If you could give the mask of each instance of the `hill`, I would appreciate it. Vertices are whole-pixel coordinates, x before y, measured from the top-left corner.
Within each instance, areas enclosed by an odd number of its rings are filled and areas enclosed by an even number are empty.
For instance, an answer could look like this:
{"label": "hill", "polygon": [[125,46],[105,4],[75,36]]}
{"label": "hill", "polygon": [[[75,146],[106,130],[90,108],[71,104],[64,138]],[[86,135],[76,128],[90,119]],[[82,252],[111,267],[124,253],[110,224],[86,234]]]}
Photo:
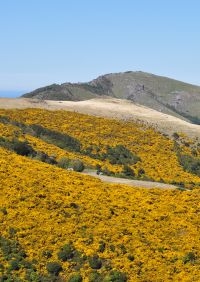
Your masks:
{"label": "hill", "polygon": [[134,102],[167,114],[191,121],[191,122],[199,124],[200,122],[200,87],[172,79],[151,74],[143,72],[133,72],[129,71],[124,73],[109,74],[101,76],[87,83],[66,83],[59,85],[55,84],[38,89],[30,93],[24,94],[22,97],[48,100],[75,101],[85,100],[105,96],[123,99],[127,99]]}
{"label": "hill", "polygon": [[76,112],[97,116],[113,118],[116,118],[120,120],[131,120],[135,121],[139,120],[153,127],[158,131],[162,132],[170,136],[176,132],[183,133],[189,137],[200,139],[200,125],[193,124],[179,118],[169,115],[163,113],[144,106],[139,105],[127,100],[122,99],[110,98],[100,97],[102,98],[98,98],[82,101],[64,101],[44,100],[29,98],[12,99],[0,98],[0,102],[1,108],[8,109],[13,109],[38,108],[50,110],[65,110],[69,111]]}
{"label": "hill", "polygon": [[[62,157],[66,157],[70,160],[79,159],[83,161],[86,167],[90,167],[95,169],[97,165],[101,167],[105,174],[113,174],[117,176],[125,176],[129,175],[127,169],[130,170],[130,174],[142,180],[146,179],[168,183],[184,185],[188,188],[192,188],[194,184],[200,183],[200,169],[199,165],[200,151],[200,144],[197,139],[191,139],[180,133],[174,132],[172,139],[165,135],[155,131],[155,129],[145,123],[99,117],[92,116],[75,112],[59,111],[50,111],[42,109],[14,109],[9,110],[0,110],[0,122],[2,138],[0,145],[10,149],[18,148],[27,151],[25,144],[18,144],[16,140],[27,142],[34,149],[33,156],[41,160],[45,159],[41,153],[51,156],[55,156],[55,160],[59,162]],[[123,170],[126,166],[126,172]]]}
{"label": "hill", "polygon": [[[98,117],[68,111],[50,111],[42,109],[0,109],[0,264],[0,280],[5,281],[16,281],[20,282],[39,281],[53,282],[54,281],[117,282],[191,281],[198,282],[200,278],[199,273],[200,258],[199,231],[199,203],[200,173],[199,163],[200,155],[200,147],[190,139],[176,133],[172,140],[143,123]],[[66,169],[76,159],[83,162],[86,168],[100,168],[104,173],[116,176],[146,179],[178,184],[191,190],[177,189],[169,190],[153,189],[144,189],[127,185],[102,183],[99,179]]]}
{"label": "hill", "polygon": [[[4,150],[0,149],[2,158],[0,174],[1,178],[0,217],[1,222],[0,229],[0,259],[4,281],[105,281],[170,281],[199,281],[199,234],[197,228],[199,223],[197,218],[199,199],[199,191],[190,192],[151,190],[146,190],[125,186],[104,184],[95,179],[72,172],[66,172],[61,169],[16,155]],[[72,275],[77,277],[81,275],[83,280],[69,280]]]}
{"label": "hill", "polygon": [[[145,123],[91,116],[71,111],[51,111],[53,110],[33,109],[0,109],[0,265],[0,280],[5,281],[16,281],[21,282],[38,281],[51,282],[56,281],[117,282],[136,281],[140,282],[147,281],[199,281],[200,250],[199,245],[199,226],[200,144],[181,134],[173,133],[173,140],[162,134],[157,132]],[[101,172],[105,175],[114,177],[137,179],[137,185],[143,180],[151,181],[151,188],[154,181],[165,182],[165,188],[171,183],[181,187],[178,189],[144,189],[140,187],[116,183],[109,184],[80,172],[71,171],[71,166],[78,171],[85,167],[89,170]],[[159,187],[159,183],[155,183],[155,187]]]}

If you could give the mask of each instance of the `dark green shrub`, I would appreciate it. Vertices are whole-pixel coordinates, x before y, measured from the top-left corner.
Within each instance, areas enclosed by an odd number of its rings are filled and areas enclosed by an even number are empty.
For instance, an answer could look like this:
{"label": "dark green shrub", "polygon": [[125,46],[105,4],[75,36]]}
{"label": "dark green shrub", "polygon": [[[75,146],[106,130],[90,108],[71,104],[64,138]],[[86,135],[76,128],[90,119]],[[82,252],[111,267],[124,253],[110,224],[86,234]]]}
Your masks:
{"label": "dark green shrub", "polygon": [[47,264],[46,268],[49,273],[53,275],[58,276],[61,271],[62,271],[62,267],[60,263],[56,262],[51,262],[47,263]]}
{"label": "dark green shrub", "polygon": [[19,261],[25,258],[26,256],[25,252],[24,251],[18,241],[12,239],[8,239],[2,236],[0,236],[0,248],[2,253],[4,257],[7,261],[14,259],[18,260]]}
{"label": "dark green shrub", "polygon": [[73,258],[74,254],[74,249],[72,245],[71,244],[67,244],[65,245],[64,245],[58,253],[57,256],[58,254],[58,259],[64,261],[66,261]]}
{"label": "dark green shrub", "polygon": [[3,215],[7,215],[8,213],[6,208],[5,207],[1,207],[3,208],[0,208],[0,212],[4,213],[3,214]]}
{"label": "dark green shrub", "polygon": [[[29,125],[16,121],[10,119],[6,117],[0,117],[0,121],[4,123],[5,124],[11,124],[16,126],[20,128],[23,132],[23,133],[38,137],[45,141],[49,143],[51,143],[63,149],[67,149],[72,151],[76,151],[80,152],[80,149],[81,145],[79,141],[73,137],[69,136],[69,135],[58,132],[44,127],[40,125],[35,124]],[[0,142],[1,144],[1,139]]]}
{"label": "dark green shrub", "polygon": [[20,262],[17,260],[13,260],[10,262],[9,269],[12,270],[19,270],[20,268]]}
{"label": "dark green shrub", "polygon": [[17,232],[17,230],[15,228],[11,227],[10,226],[8,232],[10,236],[10,237],[14,237]]}
{"label": "dark green shrub", "polygon": [[110,176],[114,174],[106,167],[100,171],[105,175]]}
{"label": "dark green shrub", "polygon": [[73,209],[78,209],[79,207],[80,206],[75,203],[73,201],[71,204],[70,202],[70,207],[75,208]]}
{"label": "dark green shrub", "polygon": [[200,176],[200,159],[198,159],[194,157],[188,155],[184,155],[178,154],[178,158],[179,162],[182,166],[184,169],[185,170],[189,172],[197,175]]}
{"label": "dark green shrub", "polygon": [[98,251],[100,252],[104,252],[105,250],[106,245],[105,242],[101,241],[99,243],[99,247]]}
{"label": "dark green shrub", "polygon": [[126,177],[128,177],[132,178],[136,175],[135,174],[134,170],[129,167],[128,165],[124,165],[122,172]]}
{"label": "dark green shrub", "polygon": [[18,139],[14,139],[10,141],[10,140],[3,138],[1,138],[0,141],[0,146],[1,146],[9,150],[11,150],[15,152],[20,155],[25,156],[32,156],[32,157],[36,156],[37,152],[29,145],[27,141],[19,141]]}
{"label": "dark green shrub", "polygon": [[35,159],[36,159],[43,162],[50,164],[57,164],[57,162],[54,156],[48,156],[46,153],[42,152],[37,152],[36,157],[35,155]]}
{"label": "dark green shrub", "polygon": [[68,280],[68,282],[82,282],[83,280],[81,275],[79,274],[73,274]]}
{"label": "dark green shrub", "polygon": [[12,141],[13,145],[13,150],[18,154],[24,156],[31,156],[29,155],[35,156],[36,154],[36,153],[33,149],[26,141],[24,142],[18,140],[14,140]]}
{"label": "dark green shrub", "polygon": [[101,274],[96,271],[92,271],[94,272],[90,273],[89,278],[89,282],[102,282],[103,280],[103,278]]}
{"label": "dark green shrub", "polygon": [[194,263],[196,259],[196,255],[192,252],[188,252],[190,253],[187,253],[183,259],[183,263],[185,264],[189,262],[192,263]]}
{"label": "dark green shrub", "polygon": [[66,169],[70,166],[70,159],[66,158],[67,157],[64,157],[60,158],[58,162],[58,166],[61,168]]}
{"label": "dark green shrub", "polygon": [[21,263],[22,267],[33,271],[36,271],[36,269],[35,265],[31,262],[27,260],[22,260]]}
{"label": "dark green shrub", "polygon": [[115,246],[114,245],[110,245],[110,250],[111,252],[115,252]]}
{"label": "dark green shrub", "polygon": [[85,155],[91,156],[89,157],[99,159],[101,158],[100,152],[100,148],[98,146],[94,145],[90,146],[86,148],[84,148],[86,149],[81,152]]}
{"label": "dark green shrub", "polygon": [[115,147],[107,147],[107,152],[103,154],[103,159],[107,159],[109,160],[111,164],[136,164],[139,160],[140,162],[140,158],[132,153],[131,151],[122,145],[118,145]]}
{"label": "dark green shrub", "polygon": [[52,257],[52,251],[48,250],[46,250],[42,252],[42,256],[48,259],[48,258]]}
{"label": "dark green shrub", "polygon": [[94,256],[89,258],[89,264],[92,269],[100,269],[102,266],[102,262],[98,255],[94,255]]}
{"label": "dark green shrub", "polygon": [[0,122],[4,124],[9,124],[10,122],[10,118],[7,116],[2,116],[1,114],[0,118]]}
{"label": "dark green shrub", "polygon": [[[46,275],[42,275],[39,273],[31,269],[28,269],[26,272],[25,281],[38,282],[49,282],[50,280]],[[56,281],[53,279],[51,279],[51,282]]]}
{"label": "dark green shrub", "polygon": [[130,254],[127,256],[130,261],[134,261],[134,259],[135,259],[133,255]]}
{"label": "dark green shrub", "polygon": [[126,282],[127,280],[126,274],[120,272],[116,270],[113,270],[105,277],[104,282]]}
{"label": "dark green shrub", "polygon": [[72,164],[72,167],[74,171],[78,172],[82,172],[83,171],[85,167],[83,162],[82,161],[77,159],[78,160],[74,160]]}
{"label": "dark green shrub", "polygon": [[106,151],[107,152],[101,153],[100,154],[100,149],[92,146],[88,147],[83,153],[90,156],[90,157],[102,160],[102,161],[107,160],[112,164],[125,164],[135,164],[142,159],[139,158],[139,157],[134,154],[128,149],[122,145],[118,145],[114,147],[107,146]]}
{"label": "dark green shrub", "polygon": [[120,251],[121,249],[122,254],[126,254],[127,252],[126,248],[124,244],[120,244],[122,245],[119,245]]}
{"label": "dark green shrub", "polygon": [[80,142],[76,139],[66,134],[65,134],[52,130],[43,127],[40,125],[34,124],[29,126],[32,129],[33,133],[32,135],[35,135],[40,138],[47,142],[51,143],[63,149],[66,149],[79,152],[81,147]]}

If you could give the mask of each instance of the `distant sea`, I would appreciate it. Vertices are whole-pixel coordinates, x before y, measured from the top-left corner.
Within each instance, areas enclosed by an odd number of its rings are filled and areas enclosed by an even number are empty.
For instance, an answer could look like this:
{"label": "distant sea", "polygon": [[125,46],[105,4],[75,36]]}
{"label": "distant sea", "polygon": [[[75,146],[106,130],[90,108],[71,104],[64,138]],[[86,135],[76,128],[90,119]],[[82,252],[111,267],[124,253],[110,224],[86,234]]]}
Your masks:
{"label": "distant sea", "polygon": [[19,91],[21,90],[16,91],[0,90],[0,97],[3,98],[15,98],[19,97],[23,94],[27,93],[29,91]]}

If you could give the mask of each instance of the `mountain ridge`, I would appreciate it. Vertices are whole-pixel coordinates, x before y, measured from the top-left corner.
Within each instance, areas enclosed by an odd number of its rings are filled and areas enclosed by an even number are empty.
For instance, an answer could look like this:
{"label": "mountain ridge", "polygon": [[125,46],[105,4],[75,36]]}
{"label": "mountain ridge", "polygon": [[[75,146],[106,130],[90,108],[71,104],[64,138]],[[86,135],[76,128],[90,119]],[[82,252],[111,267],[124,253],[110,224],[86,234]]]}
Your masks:
{"label": "mountain ridge", "polygon": [[177,80],[140,71],[132,72],[131,70],[123,73],[113,73],[102,75],[89,82],[83,83],[72,83],[68,82],[61,84],[54,84],[37,89],[29,93],[23,95],[20,97],[29,98],[34,98],[44,100],[71,101],[79,101],[102,97],[110,97],[129,100],[135,103],[146,106],[155,110],[171,115],[175,116],[194,123],[200,124],[200,86],[198,86],[183,82]]}

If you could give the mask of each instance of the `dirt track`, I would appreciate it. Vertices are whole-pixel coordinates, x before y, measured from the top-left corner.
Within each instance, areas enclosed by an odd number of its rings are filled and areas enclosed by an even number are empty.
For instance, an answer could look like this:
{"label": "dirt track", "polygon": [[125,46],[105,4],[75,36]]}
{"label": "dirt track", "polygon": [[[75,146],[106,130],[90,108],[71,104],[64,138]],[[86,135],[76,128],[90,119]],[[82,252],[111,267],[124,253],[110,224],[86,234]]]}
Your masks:
{"label": "dirt track", "polygon": [[132,186],[137,187],[146,188],[150,188],[169,189],[175,189],[178,187],[170,184],[166,184],[157,182],[145,181],[139,180],[135,180],[120,178],[110,176],[102,175],[98,175],[94,172],[92,171],[88,172],[90,171],[86,172],[83,172],[84,174],[99,178],[100,179],[104,182],[106,182],[118,184],[123,184]]}
{"label": "dirt track", "polygon": [[183,120],[177,118],[146,107],[135,104],[129,101],[111,98],[94,99],[83,101],[78,102],[66,101],[55,101],[47,100],[43,101],[34,99],[12,99],[0,98],[0,108],[42,108],[50,110],[57,110],[61,109],[63,110],[74,111],[93,115],[100,116],[115,118],[126,120],[130,119],[139,120],[146,122],[152,125],[160,131],[166,133],[171,134],[175,132],[182,132],[186,134],[191,137],[200,137],[200,126],[198,125],[191,124]]}

